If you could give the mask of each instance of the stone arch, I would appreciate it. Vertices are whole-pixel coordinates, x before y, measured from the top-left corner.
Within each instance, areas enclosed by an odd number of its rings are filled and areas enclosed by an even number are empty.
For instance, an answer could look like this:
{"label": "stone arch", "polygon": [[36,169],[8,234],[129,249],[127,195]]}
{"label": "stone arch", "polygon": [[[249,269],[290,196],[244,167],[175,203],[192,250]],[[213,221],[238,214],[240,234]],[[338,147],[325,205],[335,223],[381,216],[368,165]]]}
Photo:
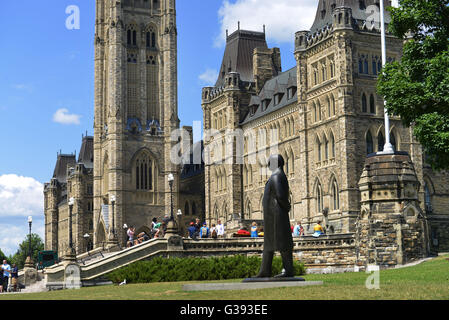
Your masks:
{"label": "stone arch", "polygon": [[151,234],[151,229],[149,227],[145,226],[141,226],[135,233],[136,238],[140,233],[145,232],[149,237]]}

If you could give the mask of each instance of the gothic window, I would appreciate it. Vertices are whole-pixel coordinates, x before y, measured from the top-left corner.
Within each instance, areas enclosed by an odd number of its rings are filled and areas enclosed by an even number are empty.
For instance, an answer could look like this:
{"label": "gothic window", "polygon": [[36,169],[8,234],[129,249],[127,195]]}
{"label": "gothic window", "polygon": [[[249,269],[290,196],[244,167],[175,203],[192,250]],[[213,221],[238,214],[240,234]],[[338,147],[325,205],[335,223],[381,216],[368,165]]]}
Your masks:
{"label": "gothic window", "polygon": [[334,178],[331,187],[332,206],[332,209],[335,211],[340,209],[340,202],[339,195],[339,191],[337,183],[335,179]]}
{"label": "gothic window", "polygon": [[359,59],[359,63],[358,61],[359,69],[359,74],[363,74],[363,61],[360,57]]}
{"label": "gothic window", "polygon": [[398,151],[397,145],[396,138],[393,132],[391,132],[390,135],[390,142],[393,147],[394,152],[395,151]]}
{"label": "gothic window", "polygon": [[378,136],[378,152],[382,152],[384,149],[385,141],[384,136],[382,132],[380,132]]}
{"label": "gothic window", "polygon": [[317,105],[318,121],[321,121],[322,119],[322,112],[320,103],[318,100]]}
{"label": "gothic window", "polygon": [[151,160],[151,159],[146,153],[142,153],[141,155],[137,157],[134,168],[135,172],[135,180],[136,190],[141,191],[150,191],[154,189],[154,178],[155,162]]}
{"label": "gothic window", "polygon": [[322,160],[322,144],[318,137],[316,139],[317,152],[316,150],[317,154],[316,157],[318,162],[321,162]]}
{"label": "gothic window", "polygon": [[322,80],[323,82],[327,80],[326,67],[327,66],[323,63],[321,68],[322,70],[321,69],[322,73]]}
{"label": "gothic window", "polygon": [[373,139],[371,134],[370,131],[368,131],[366,137],[366,151],[367,155],[370,154],[372,154],[374,152],[374,148]]}
{"label": "gothic window", "polygon": [[313,103],[313,108],[312,106],[313,112],[313,122],[317,122],[318,119],[317,114],[317,107],[315,103]]}
{"label": "gothic window", "polygon": [[425,202],[425,207],[426,213],[432,213],[433,210],[432,205],[432,195],[429,182],[427,181],[424,182]]}
{"label": "gothic window", "polygon": [[370,97],[370,112],[371,114],[375,114],[376,112],[375,99],[373,94],[371,94]]}
{"label": "gothic window", "polygon": [[373,57],[372,64],[373,75],[377,75],[378,71],[377,70],[377,62]]}
{"label": "gothic window", "polygon": [[158,78],[159,80],[159,69],[157,63],[157,55],[153,54],[147,54],[146,61],[146,77],[147,99],[147,112],[148,120],[160,120],[158,101],[159,83]]}
{"label": "gothic window", "polygon": [[330,155],[331,159],[335,159],[336,155],[335,143],[335,139],[333,134],[331,131],[330,136]]}
{"label": "gothic window", "polygon": [[317,213],[321,213],[323,210],[323,194],[321,185],[318,181],[316,188],[315,194],[316,200],[316,207]]}
{"label": "gothic window", "polygon": [[364,92],[362,95],[362,112],[365,113],[367,112],[367,98]]}
{"label": "gothic window", "polygon": [[150,49],[155,49],[156,47],[156,34],[151,28],[150,30],[146,32],[146,47]]}
{"label": "gothic window", "polygon": [[365,57],[364,62],[364,74],[369,74],[368,67],[368,61]]}
{"label": "gothic window", "polygon": [[335,116],[336,114],[336,102],[334,96],[331,96],[332,113],[332,116]]}
{"label": "gothic window", "polygon": [[326,136],[325,139],[325,144],[324,148],[325,156],[324,160],[327,160],[325,161],[329,160],[329,142]]}

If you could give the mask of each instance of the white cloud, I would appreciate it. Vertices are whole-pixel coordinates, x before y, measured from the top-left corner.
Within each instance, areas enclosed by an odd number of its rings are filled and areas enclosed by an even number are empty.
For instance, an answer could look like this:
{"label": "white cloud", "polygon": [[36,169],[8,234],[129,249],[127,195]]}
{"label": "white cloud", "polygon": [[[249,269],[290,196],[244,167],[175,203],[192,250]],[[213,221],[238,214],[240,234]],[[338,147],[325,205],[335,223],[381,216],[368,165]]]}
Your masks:
{"label": "white cloud", "polygon": [[42,215],[44,203],[43,198],[43,184],[30,177],[25,177],[12,174],[0,175],[0,217],[26,216],[33,215]]}
{"label": "white cloud", "polygon": [[276,43],[285,43],[289,42],[293,43],[295,32],[302,30],[309,30],[313,23],[317,8],[317,0],[279,0],[275,1],[271,0],[237,0],[233,2],[228,0],[224,0],[222,5],[218,13],[220,19],[221,29],[221,34],[216,38],[215,45],[220,46],[224,45],[225,41],[226,28],[231,33],[236,30],[239,20],[241,29],[259,31],[263,31],[263,25],[266,25],[266,29],[267,39]]}
{"label": "white cloud", "polygon": [[69,114],[69,110],[65,108],[62,108],[57,110],[53,116],[53,121],[57,123],[68,125],[73,124],[79,125],[81,116],[79,115],[73,114]]}
{"label": "white cloud", "polygon": [[32,233],[38,233],[43,240],[44,230],[44,207],[43,184],[30,177],[25,177],[12,174],[0,175],[0,248],[6,255],[13,254],[18,248],[18,244],[22,242],[28,233],[28,229],[27,216],[33,216],[33,226]]}
{"label": "white cloud", "polygon": [[208,68],[205,72],[200,75],[199,74],[199,78],[203,84],[210,85],[214,85],[218,77],[218,72],[216,69],[212,69]]}

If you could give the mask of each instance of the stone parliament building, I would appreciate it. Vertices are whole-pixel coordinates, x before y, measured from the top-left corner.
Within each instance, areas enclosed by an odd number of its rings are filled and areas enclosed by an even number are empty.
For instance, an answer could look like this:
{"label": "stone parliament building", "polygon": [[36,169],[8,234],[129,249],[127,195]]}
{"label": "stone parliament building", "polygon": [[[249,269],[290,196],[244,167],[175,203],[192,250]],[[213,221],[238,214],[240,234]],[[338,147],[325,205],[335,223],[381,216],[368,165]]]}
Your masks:
{"label": "stone parliament building", "polygon": [[[185,232],[186,224],[197,216],[211,224],[221,220],[229,230],[263,219],[261,199],[269,173],[266,161],[273,150],[283,155],[291,192],[291,222],[301,221],[309,235],[317,221],[322,221],[329,234],[357,234],[360,252],[372,250],[373,242],[368,239],[374,231],[400,232],[417,254],[449,250],[449,173],[433,171],[426,163],[422,146],[415,139],[411,128],[404,127],[398,117],[391,117],[391,140],[397,154],[377,161],[376,153],[383,150],[385,139],[383,99],[375,93],[377,76],[381,69],[381,46],[379,26],[369,20],[368,7],[378,4],[378,0],[318,0],[316,18],[310,30],[297,32],[294,38],[296,65],[283,72],[279,48],[268,48],[265,32],[238,30],[227,36],[225,49],[216,86],[202,88],[203,130],[215,132],[193,147],[194,152],[202,151],[213,160],[197,163],[172,164],[169,153],[177,142],[170,139],[171,133],[179,127],[177,104],[177,40],[175,0],[97,0],[95,47],[95,106],[94,137],[83,136],[79,156],[58,154],[53,178],[45,186],[45,248],[63,253],[68,248],[68,199],[74,198],[72,227],[75,246],[78,253],[107,244],[113,229],[121,246],[125,243],[124,224],[136,226],[136,231],[149,231],[153,217],[161,218],[170,211],[171,193],[167,175],[174,174],[173,197],[175,211],[182,208],[181,230]],[[387,34],[388,61],[401,60],[403,41]],[[242,132],[241,149],[236,143],[235,132]],[[373,179],[380,171],[386,176],[379,181]],[[116,199],[112,210],[110,203],[113,195]],[[388,212],[395,212],[395,221]]]}

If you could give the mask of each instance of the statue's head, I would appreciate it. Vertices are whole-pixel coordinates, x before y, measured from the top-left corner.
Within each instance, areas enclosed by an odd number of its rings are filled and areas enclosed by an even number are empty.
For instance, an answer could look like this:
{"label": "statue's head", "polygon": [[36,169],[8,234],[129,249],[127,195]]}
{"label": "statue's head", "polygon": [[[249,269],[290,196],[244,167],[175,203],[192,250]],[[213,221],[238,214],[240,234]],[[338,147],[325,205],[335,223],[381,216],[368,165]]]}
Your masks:
{"label": "statue's head", "polygon": [[272,171],[274,171],[279,168],[283,168],[284,164],[285,164],[284,160],[282,156],[278,154],[278,155],[271,155],[268,161],[268,168]]}

